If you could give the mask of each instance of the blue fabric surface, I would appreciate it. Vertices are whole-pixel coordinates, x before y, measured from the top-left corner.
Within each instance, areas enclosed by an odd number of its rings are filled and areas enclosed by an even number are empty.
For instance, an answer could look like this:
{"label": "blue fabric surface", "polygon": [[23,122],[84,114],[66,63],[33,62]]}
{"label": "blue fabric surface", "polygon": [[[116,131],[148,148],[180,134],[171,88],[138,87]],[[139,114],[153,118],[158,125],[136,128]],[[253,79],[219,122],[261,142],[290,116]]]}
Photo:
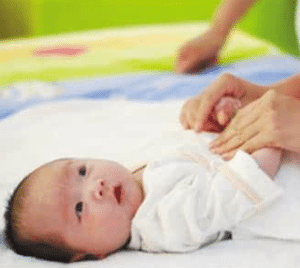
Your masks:
{"label": "blue fabric surface", "polygon": [[68,100],[76,98],[89,99],[108,99],[118,97],[122,97],[130,100],[153,101],[165,101],[171,99],[183,99],[196,94],[204,90],[214,80],[224,72],[229,72],[238,76],[260,84],[267,84],[275,82],[287,77],[300,71],[300,60],[286,56],[279,56],[275,57],[260,58],[249,61],[242,62],[232,65],[215,67],[201,74],[191,75],[178,75],[170,73],[150,73],[129,74],[120,76],[80,79],[69,81],[60,81],[53,83],[38,81],[27,82],[15,84],[0,89],[0,120],[16,112],[36,104],[40,104],[44,102]]}

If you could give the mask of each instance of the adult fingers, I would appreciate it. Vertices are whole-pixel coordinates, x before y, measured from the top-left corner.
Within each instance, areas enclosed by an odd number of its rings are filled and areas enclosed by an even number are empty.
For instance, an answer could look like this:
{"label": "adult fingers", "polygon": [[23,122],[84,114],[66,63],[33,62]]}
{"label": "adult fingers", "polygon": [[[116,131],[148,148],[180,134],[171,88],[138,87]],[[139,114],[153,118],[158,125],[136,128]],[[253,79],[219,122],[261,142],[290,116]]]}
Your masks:
{"label": "adult fingers", "polygon": [[230,160],[235,154],[238,150],[241,150],[246,152],[250,154],[260,149],[267,147],[273,147],[280,148],[279,146],[275,146],[273,143],[271,138],[265,132],[261,132],[259,133],[248,140],[240,147],[225,153],[221,154],[221,157],[225,160]]}
{"label": "adult fingers", "polygon": [[217,55],[215,54],[211,51],[205,51],[199,47],[195,45],[190,44],[182,48],[179,52],[179,54],[177,62],[175,66],[175,72],[180,73],[194,73],[202,71],[213,66],[217,63]]}
{"label": "adult fingers", "polygon": [[194,126],[196,116],[195,114],[197,113],[198,109],[198,104],[199,102],[197,97],[192,97],[185,102],[181,110],[180,117],[180,121],[183,126],[188,129],[193,128]]}
{"label": "adult fingers", "polygon": [[226,129],[223,134],[221,134],[219,138],[215,141],[211,143],[210,148],[214,153],[221,154],[228,152],[240,147],[244,144],[249,140],[250,140],[257,135],[262,131],[263,131],[266,123],[264,118],[260,119],[254,118],[252,122],[246,126],[236,127],[237,124],[233,120],[231,126],[231,122],[229,129]]}
{"label": "adult fingers", "polygon": [[240,94],[238,93],[239,89],[237,79],[236,77],[228,73],[225,73],[212,83],[207,89],[201,97],[201,103],[200,103],[196,119],[197,123],[195,127],[195,131],[202,131],[205,124],[209,115],[213,113],[213,110],[219,101],[225,96],[237,97],[238,98]]}
{"label": "adult fingers", "polygon": [[185,60],[180,60],[177,65],[175,71],[175,72],[180,74],[189,73],[193,65],[193,62],[191,62],[187,59]]}
{"label": "adult fingers", "polygon": [[222,155],[228,153],[229,153],[238,149],[241,149],[244,145],[248,143],[248,141],[256,137],[259,133],[256,129],[250,128],[249,130],[245,131],[242,132],[244,133],[238,133],[238,132],[229,139],[224,142],[223,144],[218,147],[212,147],[211,150],[214,153]]}
{"label": "adult fingers", "polygon": [[[227,127],[220,136],[216,139],[210,144],[211,148],[217,148],[223,145],[223,147],[227,144],[229,140],[231,140],[235,137],[235,145],[237,141],[243,142],[242,141],[251,136],[253,131],[255,132],[261,125],[261,120],[259,120],[262,113],[260,107],[260,100],[258,100],[239,110],[236,115],[231,121]],[[260,121],[260,123],[254,124],[256,121]],[[246,137],[246,133],[249,133]]]}
{"label": "adult fingers", "polygon": [[189,62],[187,67],[185,71],[187,73],[199,73],[206,70],[207,69],[212,67],[217,64],[217,59],[214,58],[216,57],[206,58],[204,55],[200,57],[199,53],[198,55],[195,55],[195,58],[194,58]]}
{"label": "adult fingers", "polygon": [[[198,102],[194,99],[189,99],[184,105],[180,114],[179,119],[179,120],[182,125],[184,129],[190,129],[195,127],[196,121],[197,108]],[[203,131],[208,131],[219,132],[223,130],[224,129],[212,115],[209,115],[207,120],[204,126]]]}
{"label": "adult fingers", "polygon": [[196,58],[199,53],[195,49],[195,48],[188,45],[186,45],[180,49],[178,58],[175,69],[175,72],[180,73],[190,73],[193,68],[194,67]]}
{"label": "adult fingers", "polygon": [[187,119],[185,114],[183,113],[181,113],[179,119],[180,122],[184,129],[190,129],[191,127]]}
{"label": "adult fingers", "polygon": [[273,111],[274,103],[275,93],[270,91],[266,93],[259,99],[248,105],[242,109],[238,111],[236,116],[225,130],[217,139],[213,141],[210,145],[212,149],[217,149],[218,153],[224,153],[226,149],[229,150],[233,149],[234,146],[239,146],[252,136],[257,132],[261,132],[266,129],[268,130],[270,136],[272,136],[276,133],[274,123],[274,109]]}
{"label": "adult fingers", "polygon": [[209,88],[208,91],[204,93],[202,97],[201,96],[201,101],[197,112],[195,120],[196,122],[194,126],[194,130],[197,132],[202,131],[205,129],[205,125],[207,122],[208,118],[213,112],[214,108],[217,103],[222,97],[222,93],[220,92],[209,91]]}
{"label": "adult fingers", "polygon": [[179,120],[181,124],[185,129],[190,129],[191,127],[191,123],[190,125],[188,114],[190,111],[188,107],[190,106],[191,99],[190,101],[190,99],[186,101],[181,109],[180,116],[179,115]]}
{"label": "adult fingers", "polygon": [[204,70],[214,65],[210,62],[203,59],[194,53],[194,55],[191,55],[188,57],[179,61],[176,67],[176,72],[179,73],[183,74],[184,73],[196,73]]}
{"label": "adult fingers", "polygon": [[282,97],[278,98],[275,91],[270,91],[266,93],[259,99],[239,111],[237,115],[218,139],[211,143],[211,150],[216,153],[229,157],[238,149],[245,150],[250,153],[263,147],[274,147],[283,149],[282,132],[286,129],[278,126],[278,111],[274,111],[274,107],[278,107],[277,100],[283,101]]}

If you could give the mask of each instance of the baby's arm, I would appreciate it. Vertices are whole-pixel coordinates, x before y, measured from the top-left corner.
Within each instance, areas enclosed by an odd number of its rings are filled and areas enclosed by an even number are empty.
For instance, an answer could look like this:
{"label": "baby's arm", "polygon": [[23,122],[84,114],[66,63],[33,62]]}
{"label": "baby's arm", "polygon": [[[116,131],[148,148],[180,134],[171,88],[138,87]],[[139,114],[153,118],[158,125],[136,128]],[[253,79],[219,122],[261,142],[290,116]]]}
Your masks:
{"label": "baby's arm", "polygon": [[282,150],[273,148],[264,148],[259,150],[258,150],[251,154],[251,155],[256,161],[262,170],[272,178],[275,176],[277,171],[280,166],[282,154]]}

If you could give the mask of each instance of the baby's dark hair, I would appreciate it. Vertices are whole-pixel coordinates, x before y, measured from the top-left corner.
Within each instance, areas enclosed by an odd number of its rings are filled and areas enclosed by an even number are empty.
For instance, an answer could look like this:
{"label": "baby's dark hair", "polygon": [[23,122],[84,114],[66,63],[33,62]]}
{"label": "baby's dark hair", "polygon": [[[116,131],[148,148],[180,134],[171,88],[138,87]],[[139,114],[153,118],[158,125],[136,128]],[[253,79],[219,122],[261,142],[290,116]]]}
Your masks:
{"label": "baby's dark hair", "polygon": [[[46,260],[68,263],[72,260],[73,256],[75,256],[76,252],[62,243],[55,243],[47,241],[36,241],[22,238],[20,220],[20,216],[24,211],[23,203],[28,193],[28,184],[31,177],[38,171],[33,171],[21,181],[12,194],[9,199],[7,203],[6,211],[4,215],[5,219],[5,239],[6,243],[12,250],[18,254],[25,256],[30,256]],[[94,260],[97,258],[92,255],[86,255],[82,260]]]}

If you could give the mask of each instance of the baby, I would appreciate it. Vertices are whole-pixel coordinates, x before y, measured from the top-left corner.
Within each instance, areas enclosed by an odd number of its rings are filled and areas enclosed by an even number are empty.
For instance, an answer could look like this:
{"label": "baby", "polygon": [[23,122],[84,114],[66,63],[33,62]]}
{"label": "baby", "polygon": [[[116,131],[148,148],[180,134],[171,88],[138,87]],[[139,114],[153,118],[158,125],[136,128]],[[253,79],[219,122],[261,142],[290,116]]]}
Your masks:
{"label": "baby", "polygon": [[255,216],[261,208],[277,200],[282,192],[271,179],[279,166],[281,152],[273,149],[263,149],[249,155],[239,150],[231,161],[225,161],[210,152],[207,143],[207,137],[204,135],[195,142],[179,146],[174,152],[159,160],[153,161],[132,171],[114,161],[87,159],[59,159],[46,164],[38,168],[22,180],[10,199],[6,213],[6,240],[12,249],[17,253],[55,261],[69,262],[87,259],[100,259],[124,247],[155,252],[186,252],[225,238],[228,232],[233,232],[239,223]]}

